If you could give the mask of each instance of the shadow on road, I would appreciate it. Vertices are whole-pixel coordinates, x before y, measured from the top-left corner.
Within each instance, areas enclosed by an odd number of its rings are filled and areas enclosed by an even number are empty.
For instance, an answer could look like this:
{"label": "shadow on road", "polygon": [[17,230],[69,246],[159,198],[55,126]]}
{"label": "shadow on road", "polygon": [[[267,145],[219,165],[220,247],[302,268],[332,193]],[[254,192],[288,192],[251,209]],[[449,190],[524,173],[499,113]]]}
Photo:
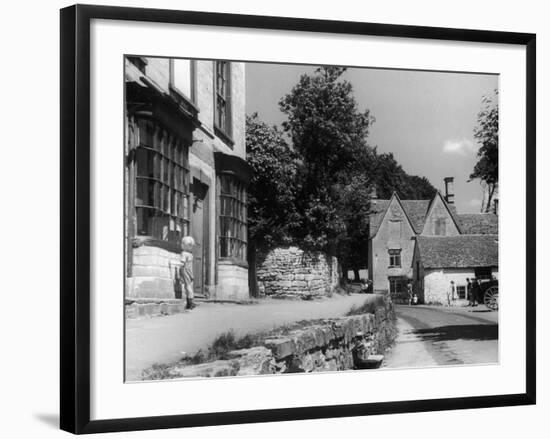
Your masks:
{"label": "shadow on road", "polygon": [[498,325],[453,325],[424,329],[417,329],[412,332],[424,341],[437,342],[441,341],[462,340],[470,340],[477,341],[494,340],[498,340]]}

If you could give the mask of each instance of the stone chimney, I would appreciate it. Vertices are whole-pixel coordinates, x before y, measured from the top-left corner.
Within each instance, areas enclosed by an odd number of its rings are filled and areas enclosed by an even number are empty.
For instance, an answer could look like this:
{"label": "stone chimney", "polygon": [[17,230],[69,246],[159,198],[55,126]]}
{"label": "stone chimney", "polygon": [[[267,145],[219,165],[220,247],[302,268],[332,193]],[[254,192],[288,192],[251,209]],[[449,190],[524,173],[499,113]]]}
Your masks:
{"label": "stone chimney", "polygon": [[377,190],[375,185],[373,185],[370,192],[370,196],[371,200],[376,200],[378,198],[377,194]]}
{"label": "stone chimney", "polygon": [[445,188],[445,200],[450,204],[454,204],[454,177],[446,177],[444,178]]}

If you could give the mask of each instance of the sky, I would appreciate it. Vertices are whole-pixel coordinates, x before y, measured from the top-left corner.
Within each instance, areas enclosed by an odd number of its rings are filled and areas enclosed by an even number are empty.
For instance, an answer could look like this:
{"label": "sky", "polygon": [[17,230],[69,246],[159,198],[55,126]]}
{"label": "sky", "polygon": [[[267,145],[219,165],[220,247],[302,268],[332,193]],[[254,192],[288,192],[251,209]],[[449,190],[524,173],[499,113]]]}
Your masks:
{"label": "sky", "polygon": [[[353,93],[361,111],[368,109],[376,120],[370,131],[367,143],[378,148],[378,152],[392,152],[405,171],[413,175],[425,176],[438,189],[444,194],[443,177],[454,177],[455,204],[459,213],[474,213],[480,211],[483,194],[479,181],[467,182],[477,160],[476,154],[479,146],[473,136],[473,132],[484,95],[491,95],[498,86],[498,75],[464,73],[350,68],[341,76],[353,84]],[[280,125],[286,116],[279,110],[278,102],[298,81],[301,74],[314,72],[314,66],[255,63],[246,63],[246,114],[258,112],[260,119],[270,124]]]}

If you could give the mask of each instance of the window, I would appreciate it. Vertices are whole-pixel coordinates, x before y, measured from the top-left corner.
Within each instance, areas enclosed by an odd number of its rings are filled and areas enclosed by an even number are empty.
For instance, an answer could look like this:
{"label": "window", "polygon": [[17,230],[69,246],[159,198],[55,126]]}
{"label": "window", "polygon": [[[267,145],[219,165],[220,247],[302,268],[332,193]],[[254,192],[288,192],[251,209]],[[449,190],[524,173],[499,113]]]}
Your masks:
{"label": "window", "polygon": [[158,124],[149,120],[142,119],[138,122],[139,130],[139,142],[136,152],[136,189],[135,200],[137,223],[137,235],[150,237],[179,245],[181,238],[189,233],[189,186],[188,153],[187,147]]}
{"label": "window", "polygon": [[466,299],[466,286],[464,285],[457,285],[456,287],[456,291],[458,299]]}
{"label": "window", "polygon": [[220,175],[220,225],[219,248],[219,254],[221,258],[234,258],[245,262],[247,258],[247,219],[246,192],[243,184],[231,175]]}
{"label": "window", "polygon": [[398,294],[406,292],[406,281],[404,278],[396,277],[391,277],[389,278],[390,290],[390,294]]}
{"label": "window", "polygon": [[436,218],[435,221],[435,230],[433,234],[442,236],[446,234],[446,218]]}
{"label": "window", "polygon": [[227,136],[231,136],[230,111],[230,63],[226,61],[215,61],[215,88],[214,105],[215,111],[214,120],[214,124],[217,129]]}
{"label": "window", "polygon": [[194,64],[192,60],[184,59],[170,59],[170,86],[183,96],[192,101],[194,101]]}
{"label": "window", "polygon": [[388,251],[389,255],[389,267],[401,267],[401,249],[391,249]]}

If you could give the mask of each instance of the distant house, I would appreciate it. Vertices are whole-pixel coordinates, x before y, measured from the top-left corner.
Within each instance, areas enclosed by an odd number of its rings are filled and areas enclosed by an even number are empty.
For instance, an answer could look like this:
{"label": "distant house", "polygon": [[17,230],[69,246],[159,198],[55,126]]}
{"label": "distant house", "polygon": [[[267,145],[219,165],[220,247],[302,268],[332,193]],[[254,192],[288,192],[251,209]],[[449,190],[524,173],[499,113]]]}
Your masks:
{"label": "distant house", "polygon": [[[439,191],[431,200],[401,200],[395,192],[389,200],[376,199],[372,200],[369,222],[368,263],[369,278],[375,292],[389,292],[397,303],[407,300],[407,282],[414,282],[414,287],[422,301],[424,297],[423,284],[417,280],[416,262],[421,262],[422,248],[417,248],[418,237],[462,237],[466,235],[498,234],[498,217],[494,214],[458,214],[454,205],[454,195],[452,191],[453,178],[449,177],[445,179],[446,193],[444,197]],[[455,244],[459,246],[465,241],[456,238]]]}
{"label": "distant house", "polygon": [[[426,303],[440,304],[463,305],[468,302],[467,291],[467,279],[490,279],[494,277],[498,278],[498,235],[461,235],[457,236],[417,236],[413,260],[413,271],[414,289],[420,293],[420,300]],[[450,288],[453,281],[454,289]]]}

